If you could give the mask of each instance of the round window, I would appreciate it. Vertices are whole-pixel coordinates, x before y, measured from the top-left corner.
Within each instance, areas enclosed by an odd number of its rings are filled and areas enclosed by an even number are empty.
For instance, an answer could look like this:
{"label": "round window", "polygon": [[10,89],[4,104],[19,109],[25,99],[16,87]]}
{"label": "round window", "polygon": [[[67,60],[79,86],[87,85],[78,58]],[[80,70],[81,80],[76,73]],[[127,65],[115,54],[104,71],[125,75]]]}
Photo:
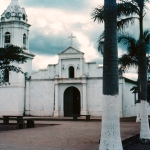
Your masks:
{"label": "round window", "polygon": [[9,12],[8,11],[5,15],[5,16],[8,20],[11,16],[11,13]]}

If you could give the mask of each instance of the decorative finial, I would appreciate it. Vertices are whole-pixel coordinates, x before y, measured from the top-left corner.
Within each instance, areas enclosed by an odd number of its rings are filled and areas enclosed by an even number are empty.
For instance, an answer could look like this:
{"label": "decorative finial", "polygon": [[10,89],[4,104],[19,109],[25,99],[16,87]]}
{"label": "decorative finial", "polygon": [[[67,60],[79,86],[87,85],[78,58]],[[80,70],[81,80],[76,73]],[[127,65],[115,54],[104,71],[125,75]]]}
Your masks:
{"label": "decorative finial", "polygon": [[74,36],[73,35],[71,32],[71,36],[67,37],[71,39],[71,45],[72,47],[73,39],[73,38],[77,38]]}

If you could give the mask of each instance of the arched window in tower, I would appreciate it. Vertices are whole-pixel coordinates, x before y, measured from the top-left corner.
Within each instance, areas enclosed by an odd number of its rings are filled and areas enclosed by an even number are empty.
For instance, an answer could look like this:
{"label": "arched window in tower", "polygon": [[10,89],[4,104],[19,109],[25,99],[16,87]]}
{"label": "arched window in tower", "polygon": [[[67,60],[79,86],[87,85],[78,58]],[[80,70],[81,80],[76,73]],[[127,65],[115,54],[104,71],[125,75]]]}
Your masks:
{"label": "arched window in tower", "polygon": [[11,33],[7,32],[5,34],[5,43],[8,44],[12,41],[11,40],[10,34]]}
{"label": "arched window in tower", "polygon": [[3,81],[5,82],[9,82],[9,71],[10,70],[6,69],[3,71]]}
{"label": "arched window in tower", "polygon": [[26,49],[26,34],[23,34],[23,48]]}
{"label": "arched window in tower", "polygon": [[69,68],[69,78],[74,78],[74,68],[75,67],[71,66]]}

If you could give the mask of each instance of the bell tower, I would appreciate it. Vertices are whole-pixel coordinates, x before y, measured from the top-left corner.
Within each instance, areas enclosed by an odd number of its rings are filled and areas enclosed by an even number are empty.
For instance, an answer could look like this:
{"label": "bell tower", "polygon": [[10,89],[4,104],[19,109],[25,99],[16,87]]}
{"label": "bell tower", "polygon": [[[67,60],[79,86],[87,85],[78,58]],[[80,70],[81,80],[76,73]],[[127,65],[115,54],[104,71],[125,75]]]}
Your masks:
{"label": "bell tower", "polygon": [[[25,71],[28,75],[29,77],[32,73],[32,59],[36,56],[29,52],[29,30],[30,24],[28,24],[28,17],[26,13],[25,9],[20,7],[18,0],[9,0],[11,1],[9,5],[6,10],[2,13],[0,20],[0,47],[4,47],[8,45],[13,45],[18,46],[23,49],[23,55],[27,56],[28,58],[26,63],[22,64],[21,64],[16,63],[12,65],[15,65],[16,67],[20,67],[25,74]],[[22,73],[9,72],[9,82],[24,82],[24,77]]]}
{"label": "bell tower", "polygon": [[0,47],[4,47],[9,44],[12,44],[21,47],[23,50],[28,51],[29,51],[29,43],[28,39],[29,35],[29,29],[30,25],[28,23],[28,17],[26,13],[24,8],[21,8],[18,2],[18,0],[11,0],[11,2],[7,8],[3,13],[1,16],[0,27]]}

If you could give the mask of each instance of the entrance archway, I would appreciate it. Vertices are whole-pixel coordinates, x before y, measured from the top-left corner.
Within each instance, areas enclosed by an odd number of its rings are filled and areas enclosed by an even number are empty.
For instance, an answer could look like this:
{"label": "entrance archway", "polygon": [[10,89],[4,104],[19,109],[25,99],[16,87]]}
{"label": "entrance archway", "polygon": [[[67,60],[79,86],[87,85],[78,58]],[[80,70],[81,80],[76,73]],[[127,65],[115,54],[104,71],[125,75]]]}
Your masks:
{"label": "entrance archway", "polygon": [[70,87],[66,89],[64,93],[64,116],[68,117],[73,115],[74,114],[80,114],[80,93],[78,89],[74,87]]}

